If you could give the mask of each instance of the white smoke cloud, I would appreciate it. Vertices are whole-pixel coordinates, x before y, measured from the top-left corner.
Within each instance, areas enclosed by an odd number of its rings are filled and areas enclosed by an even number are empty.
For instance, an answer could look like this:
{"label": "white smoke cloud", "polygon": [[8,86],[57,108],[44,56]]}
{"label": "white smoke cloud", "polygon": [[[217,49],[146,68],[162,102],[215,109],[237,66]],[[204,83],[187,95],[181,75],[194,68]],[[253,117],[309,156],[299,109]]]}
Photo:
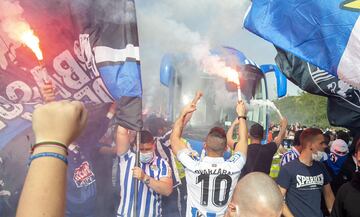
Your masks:
{"label": "white smoke cloud", "polygon": [[[241,31],[242,21],[245,11],[249,4],[249,1],[228,0],[229,1],[216,1],[200,0],[196,1],[186,0],[182,1],[168,0],[161,0],[151,3],[143,1],[137,2],[137,9],[138,23],[141,51],[143,80],[147,82],[143,82],[145,97],[145,107],[156,107],[157,102],[155,96],[158,91],[166,91],[165,88],[159,86],[159,76],[153,76],[159,74],[159,66],[162,56],[166,53],[183,54],[192,56],[194,61],[196,61],[202,70],[212,74],[223,75],[222,70],[226,65],[220,59],[210,55],[209,49],[225,45],[232,45],[227,41]],[[224,93],[218,95],[224,98]]]}
{"label": "white smoke cloud", "polygon": [[9,38],[16,41],[20,41],[21,39],[21,33],[31,31],[30,25],[22,18],[23,9],[20,5],[18,1],[3,0],[1,1],[0,2],[0,8],[2,9],[0,15],[0,26],[3,31],[7,34]]}

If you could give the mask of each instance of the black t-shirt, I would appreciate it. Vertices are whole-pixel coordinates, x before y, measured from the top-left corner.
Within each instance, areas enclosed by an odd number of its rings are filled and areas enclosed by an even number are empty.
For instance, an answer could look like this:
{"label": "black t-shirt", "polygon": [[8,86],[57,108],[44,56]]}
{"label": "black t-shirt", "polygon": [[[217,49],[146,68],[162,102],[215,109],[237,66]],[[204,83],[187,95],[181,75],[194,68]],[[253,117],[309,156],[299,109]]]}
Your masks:
{"label": "black t-shirt", "polygon": [[312,166],[308,166],[300,162],[298,158],[281,167],[278,178],[277,177],[277,182],[282,188],[287,189],[286,198],[286,203],[293,215],[297,217],[323,217],[320,207],[321,207],[321,198],[323,186],[329,183],[331,179],[324,165],[320,162],[314,161]]}
{"label": "black t-shirt", "polygon": [[269,174],[270,173],[271,165],[273,157],[276,152],[278,148],[277,144],[273,142],[264,145],[260,144],[250,144],[248,147],[246,163],[243,169],[242,168],[241,177],[242,177],[249,173],[254,172],[263,172],[267,174]]}
{"label": "black t-shirt", "polygon": [[349,182],[345,184],[344,184],[339,190],[332,210],[331,217],[360,217],[360,193],[359,189],[354,188],[354,186]]}

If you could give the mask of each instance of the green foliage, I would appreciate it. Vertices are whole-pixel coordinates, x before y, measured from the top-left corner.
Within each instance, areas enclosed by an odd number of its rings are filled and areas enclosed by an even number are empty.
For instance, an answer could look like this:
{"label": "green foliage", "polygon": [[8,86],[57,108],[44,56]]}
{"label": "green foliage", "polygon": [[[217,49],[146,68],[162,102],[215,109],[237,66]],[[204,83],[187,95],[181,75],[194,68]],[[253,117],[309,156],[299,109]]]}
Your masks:
{"label": "green foliage", "polygon": [[[327,117],[327,98],[325,97],[315,95],[304,92],[297,96],[290,96],[274,101],[275,104],[282,114],[284,116],[288,118],[289,124],[297,122],[301,123],[303,125],[310,126],[314,126],[322,128],[330,127]],[[271,122],[277,122],[278,118],[274,112],[271,112],[270,115]]]}

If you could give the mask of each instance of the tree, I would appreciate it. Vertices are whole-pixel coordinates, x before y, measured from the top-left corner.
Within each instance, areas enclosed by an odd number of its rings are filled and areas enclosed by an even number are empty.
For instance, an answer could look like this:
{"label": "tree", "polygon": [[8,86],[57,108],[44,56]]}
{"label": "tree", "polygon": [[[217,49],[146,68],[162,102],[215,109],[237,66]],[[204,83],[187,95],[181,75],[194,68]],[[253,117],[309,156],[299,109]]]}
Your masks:
{"label": "tree", "polygon": [[[303,125],[310,126],[314,126],[322,128],[330,127],[327,116],[327,98],[325,97],[315,95],[304,92],[297,96],[290,96],[274,101],[275,104],[282,114],[284,116],[288,118],[289,122],[290,123],[300,122]],[[272,122],[278,118],[274,112],[272,112],[270,117]]]}

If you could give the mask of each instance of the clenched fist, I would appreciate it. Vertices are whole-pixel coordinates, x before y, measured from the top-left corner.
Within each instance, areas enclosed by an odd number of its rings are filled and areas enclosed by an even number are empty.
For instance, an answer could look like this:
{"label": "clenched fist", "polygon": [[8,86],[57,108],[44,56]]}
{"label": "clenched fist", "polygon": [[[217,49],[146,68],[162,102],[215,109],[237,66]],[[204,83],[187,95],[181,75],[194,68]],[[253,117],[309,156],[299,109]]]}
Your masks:
{"label": "clenched fist", "polygon": [[59,142],[68,145],[78,137],[84,128],[86,124],[87,120],[87,111],[82,103],[78,101],[68,102],[70,101],[58,101],[56,102],[51,102],[45,105],[42,105],[35,109],[33,114],[32,123],[36,141],[36,143],[50,141]]}

